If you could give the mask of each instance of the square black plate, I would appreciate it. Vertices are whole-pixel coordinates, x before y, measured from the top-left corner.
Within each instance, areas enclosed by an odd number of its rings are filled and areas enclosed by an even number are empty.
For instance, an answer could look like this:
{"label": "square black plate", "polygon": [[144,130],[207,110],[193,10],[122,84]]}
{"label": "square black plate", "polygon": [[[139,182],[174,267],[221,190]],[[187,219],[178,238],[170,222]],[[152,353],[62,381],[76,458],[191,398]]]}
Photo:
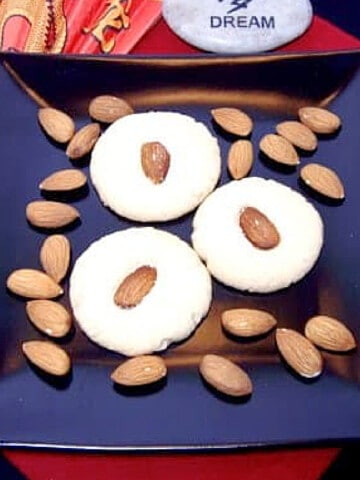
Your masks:
{"label": "square black plate", "polygon": [[[219,323],[220,312],[228,307],[241,306],[267,309],[277,317],[279,325],[302,331],[307,318],[320,312],[338,317],[351,327],[359,341],[360,281],[360,188],[358,158],[360,150],[360,77],[357,72],[360,60],[360,52],[301,55],[267,55],[252,57],[195,56],[186,58],[94,57],[87,58],[6,54],[1,57],[0,82],[0,152],[2,164],[0,198],[1,223],[0,356],[0,446],[39,446],[112,449],[237,447],[241,446],[295,444],[355,439],[360,439],[359,351],[344,355],[324,354],[326,365],[324,373],[316,382],[305,382],[287,370],[278,356],[273,334],[250,342],[239,342],[224,336]],[[256,123],[252,137],[257,157],[251,175],[276,179],[304,193],[320,211],[325,223],[325,243],[319,262],[305,279],[288,289],[269,295],[245,295],[214,282],[214,301],[209,315],[189,340],[163,353],[169,369],[166,385],[143,392],[125,393],[114,388],[109,375],[122,358],[91,343],[78,329],[61,343],[73,358],[73,373],[66,383],[52,382],[33,371],[21,354],[21,341],[42,337],[26,319],[24,301],[10,294],[5,287],[6,278],[13,269],[24,267],[39,268],[39,247],[47,234],[29,227],[25,219],[25,207],[29,201],[41,197],[37,185],[41,179],[54,171],[71,165],[63,150],[49,141],[41,130],[36,119],[38,104],[47,104],[67,110],[75,119],[78,127],[88,122],[87,106],[91,97],[105,93],[117,94],[128,99],[137,112],[151,109],[174,110],[189,114],[204,122],[219,138],[223,160],[222,184],[230,180],[226,167],[227,152],[233,139],[219,131],[211,121],[210,108],[221,106],[241,107],[250,114]],[[299,170],[285,172],[264,161],[259,154],[258,144],[262,134],[273,132],[277,121],[295,118],[298,107],[310,104],[328,106],[342,118],[343,126],[336,136],[320,139],[317,151],[311,156],[302,156],[302,164],[315,161],[334,168],[343,180],[347,194],[343,205],[332,205],[305,191],[299,181]],[[226,401],[207,389],[199,377],[197,366],[202,354],[216,351],[241,363],[254,381],[253,396],[246,402]],[[101,205],[89,181],[89,190],[72,201],[81,211],[81,224],[66,233],[72,242],[74,260],[94,238],[134,224],[115,216]],[[159,226],[190,240],[192,214],[179,220]],[[73,164],[88,172],[88,163]]]}

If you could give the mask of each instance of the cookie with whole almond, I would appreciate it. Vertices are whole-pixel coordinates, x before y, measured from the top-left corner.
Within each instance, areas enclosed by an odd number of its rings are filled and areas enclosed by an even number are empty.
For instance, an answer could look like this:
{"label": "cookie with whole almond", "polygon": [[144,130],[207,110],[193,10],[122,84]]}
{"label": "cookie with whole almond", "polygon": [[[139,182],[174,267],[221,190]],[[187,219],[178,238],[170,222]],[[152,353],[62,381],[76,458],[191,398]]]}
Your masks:
{"label": "cookie with whole almond", "polygon": [[194,210],[215,187],[220,177],[221,160],[218,142],[205,125],[191,117],[180,113],[164,111],[153,111],[128,115],[117,120],[101,135],[92,152],[90,166],[91,179],[103,204],[119,215],[135,221],[165,221],[178,218]]}
{"label": "cookie with whole almond", "polygon": [[321,251],[323,240],[323,224],[319,213],[302,195],[277,181],[251,177],[231,182],[217,189],[209,195],[196,211],[193,222],[192,243],[195,249],[206,264],[212,275],[221,282],[237,289],[263,293],[276,291],[300,280],[312,269]]}
{"label": "cookie with whole almond", "polygon": [[175,235],[149,227],[135,227],[108,235],[92,243],[76,261],[70,279],[70,299],[75,318],[82,329],[93,341],[104,347],[129,356],[141,355],[166,349],[170,343],[179,341],[189,336],[207,313],[211,300],[212,291],[210,275],[196,253],[190,246]]}

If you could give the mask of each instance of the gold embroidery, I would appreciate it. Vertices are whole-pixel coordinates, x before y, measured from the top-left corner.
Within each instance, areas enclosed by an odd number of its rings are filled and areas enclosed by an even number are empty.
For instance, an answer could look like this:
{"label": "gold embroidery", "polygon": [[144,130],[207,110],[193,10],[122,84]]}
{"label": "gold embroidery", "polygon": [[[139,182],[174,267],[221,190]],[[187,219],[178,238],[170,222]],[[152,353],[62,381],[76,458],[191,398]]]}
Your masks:
{"label": "gold embroidery", "polygon": [[29,34],[26,40],[24,50],[28,52],[39,52],[60,53],[65,43],[66,37],[66,19],[63,12],[63,0],[2,0],[0,3],[0,32],[1,46],[2,48],[4,37],[4,28],[8,20],[14,16],[20,16],[26,19],[30,25],[30,29]]}
{"label": "gold embroidery", "polygon": [[99,43],[103,53],[110,53],[113,49],[115,45],[115,38],[106,39],[104,35],[107,28],[111,28],[119,31],[130,27],[130,20],[129,11],[131,6],[132,0],[108,0],[105,5],[108,7],[93,27],[84,27],[83,32],[87,34],[92,34]]}

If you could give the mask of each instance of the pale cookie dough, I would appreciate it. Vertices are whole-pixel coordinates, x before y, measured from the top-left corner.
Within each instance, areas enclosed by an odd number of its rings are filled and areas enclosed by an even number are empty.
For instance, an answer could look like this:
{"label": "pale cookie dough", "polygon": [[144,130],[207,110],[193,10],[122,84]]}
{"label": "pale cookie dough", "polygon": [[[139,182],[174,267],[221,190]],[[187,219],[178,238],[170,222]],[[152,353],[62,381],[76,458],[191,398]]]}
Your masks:
{"label": "pale cookie dough", "polygon": [[[175,235],[149,227],[135,227],[104,236],[90,245],[76,261],[70,279],[70,298],[75,318],[82,329],[91,340],[104,347],[129,356],[139,355],[166,349],[170,343],[181,341],[191,334],[206,314],[210,305],[212,295],[211,278],[207,270],[191,247]],[[138,268],[145,265],[157,268],[157,278],[154,286],[136,307],[123,308],[115,304],[114,295],[122,280]]]}
{"label": "pale cookie dough", "polygon": [[[93,151],[90,164],[90,172],[92,181],[102,202],[116,213],[129,219],[142,222],[153,221],[165,221],[177,218],[195,209],[215,187],[219,179],[221,166],[220,150],[217,139],[212,135],[205,125],[189,116],[180,113],[156,111],[129,115],[122,118],[113,123],[97,142]],[[143,172],[141,162],[141,145],[150,142],[160,142],[167,150],[170,155],[170,165],[165,181],[155,185]]]}
{"label": "pale cookie dough", "polygon": [[[273,180],[253,177],[229,183],[215,190],[203,203],[196,212],[193,222],[192,242],[195,249],[206,264],[212,275],[221,282],[237,289],[261,293],[272,292],[286,287],[302,278],[311,270],[319,256],[323,243],[323,222],[317,210],[299,193]],[[270,250],[263,250],[256,247],[247,239],[239,224],[239,217],[242,210],[250,206],[259,210],[274,224],[280,235],[280,243]]]}

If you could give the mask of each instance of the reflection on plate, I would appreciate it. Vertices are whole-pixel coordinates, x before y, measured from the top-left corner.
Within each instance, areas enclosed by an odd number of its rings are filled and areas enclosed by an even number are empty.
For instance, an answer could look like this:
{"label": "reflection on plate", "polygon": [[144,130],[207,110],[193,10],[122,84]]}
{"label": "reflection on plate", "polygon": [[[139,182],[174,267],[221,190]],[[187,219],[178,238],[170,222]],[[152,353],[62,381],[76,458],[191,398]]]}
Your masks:
{"label": "reflection on plate", "polygon": [[[0,267],[3,286],[0,292],[0,444],[85,448],[199,448],[286,444],[360,438],[359,356],[357,352],[347,355],[326,354],[326,369],[320,379],[309,384],[292,375],[280,361],[272,334],[254,341],[239,342],[225,335],[219,324],[220,312],[237,306],[266,309],[273,313],[282,327],[291,327],[301,331],[308,317],[320,312],[340,318],[358,334],[360,322],[359,316],[360,256],[358,245],[360,232],[358,173],[357,156],[360,149],[358,98],[360,94],[360,76],[356,73],[360,58],[360,52],[338,54],[242,57],[148,58],[90,58],[4,55],[0,78],[1,109],[0,114],[0,147],[2,166],[2,187],[0,191],[2,261]],[[105,93],[113,93],[124,97],[139,111],[152,109],[175,110],[191,115],[204,122],[219,138],[223,159],[222,184],[229,180],[224,160],[233,139],[217,130],[210,117],[210,108],[221,106],[242,107],[256,121],[252,138],[257,156],[252,175],[275,179],[303,192],[319,210],[325,222],[325,245],[319,263],[305,279],[289,289],[268,295],[245,295],[214,282],[214,300],[209,315],[190,339],[169,349],[164,355],[170,372],[165,386],[135,396],[113,388],[109,375],[122,357],[93,345],[78,329],[64,344],[74,360],[72,379],[62,384],[48,382],[29,367],[19,350],[22,341],[42,337],[26,319],[23,301],[12,296],[4,289],[5,279],[11,270],[22,267],[39,267],[38,252],[45,235],[26,224],[24,211],[27,202],[40,197],[37,187],[40,180],[57,169],[69,167],[69,161],[63,150],[51,144],[41,131],[36,120],[37,102],[63,108],[74,116],[79,127],[88,121],[86,110],[91,97]],[[344,181],[348,196],[342,206],[331,206],[305,192],[298,181],[298,173],[285,173],[264,162],[258,153],[258,143],[263,134],[273,132],[278,121],[295,118],[298,107],[309,104],[329,106],[343,119],[343,128],[337,136],[320,140],[318,150],[311,156],[302,156],[302,162],[316,161],[334,168]],[[201,355],[209,352],[222,354],[241,363],[251,376],[255,390],[250,401],[238,403],[219,398],[203,386],[197,368]],[[97,237],[132,225],[101,206],[91,185],[88,194],[74,201],[81,214],[82,224],[68,232],[75,258]],[[192,214],[162,227],[189,241]],[[85,161],[81,166],[86,174],[88,169]]]}

